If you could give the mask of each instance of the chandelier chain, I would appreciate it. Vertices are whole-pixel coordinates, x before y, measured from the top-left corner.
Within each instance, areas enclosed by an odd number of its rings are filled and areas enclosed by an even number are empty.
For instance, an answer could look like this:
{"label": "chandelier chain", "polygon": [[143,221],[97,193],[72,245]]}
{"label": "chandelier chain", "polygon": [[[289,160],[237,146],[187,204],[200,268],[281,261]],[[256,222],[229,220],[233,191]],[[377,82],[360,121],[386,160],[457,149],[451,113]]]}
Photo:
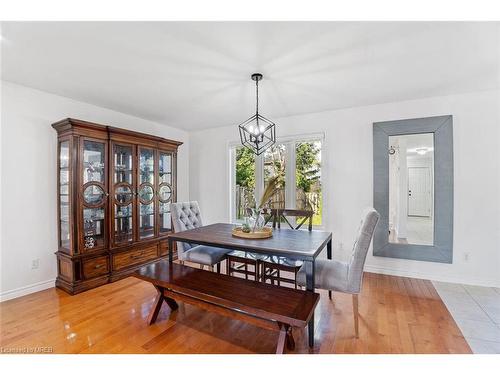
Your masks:
{"label": "chandelier chain", "polygon": [[259,80],[256,80],[256,113],[258,116],[259,108],[259,95],[258,84]]}

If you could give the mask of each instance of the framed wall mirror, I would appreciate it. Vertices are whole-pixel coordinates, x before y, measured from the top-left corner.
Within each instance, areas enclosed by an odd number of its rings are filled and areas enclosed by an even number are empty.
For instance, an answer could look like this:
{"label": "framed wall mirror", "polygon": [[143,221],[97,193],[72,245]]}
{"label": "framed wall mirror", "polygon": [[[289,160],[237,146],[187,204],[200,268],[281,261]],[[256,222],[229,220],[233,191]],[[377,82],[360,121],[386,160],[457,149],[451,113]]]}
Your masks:
{"label": "framed wall mirror", "polygon": [[374,237],[373,254],[378,256],[446,263],[452,263],[453,255],[453,151],[452,116],[439,116],[424,118],[373,123],[374,183],[374,207],[381,215]]}

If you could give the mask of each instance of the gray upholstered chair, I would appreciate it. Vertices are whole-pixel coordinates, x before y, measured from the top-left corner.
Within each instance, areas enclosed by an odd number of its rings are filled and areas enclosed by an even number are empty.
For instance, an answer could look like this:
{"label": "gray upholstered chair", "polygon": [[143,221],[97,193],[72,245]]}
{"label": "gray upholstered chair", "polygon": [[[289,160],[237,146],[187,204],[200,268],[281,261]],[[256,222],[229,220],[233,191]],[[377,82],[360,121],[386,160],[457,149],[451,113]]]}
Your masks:
{"label": "gray upholstered chair", "polygon": [[[232,250],[215,247],[191,244],[183,242],[177,242],[177,252],[178,258],[182,264],[186,261],[199,264],[201,268],[208,266],[213,272],[213,266],[217,264],[217,271],[220,272],[220,262],[225,259],[227,253]],[[197,201],[187,202],[171,203],[170,207],[173,225],[175,232],[180,232],[203,226],[199,206]]]}
{"label": "gray upholstered chair", "polygon": [[[380,217],[379,213],[372,208],[367,208],[363,214],[355,243],[354,243],[352,255],[349,263],[332,260],[321,260],[319,259],[315,261],[315,288],[328,290],[330,299],[332,290],[352,294],[353,298],[353,311],[356,337],[359,337],[358,308],[358,295],[361,290],[363,274],[363,270],[367,254],[373,235],[376,226]],[[297,283],[302,286],[306,286],[306,278],[304,266],[297,273]]]}

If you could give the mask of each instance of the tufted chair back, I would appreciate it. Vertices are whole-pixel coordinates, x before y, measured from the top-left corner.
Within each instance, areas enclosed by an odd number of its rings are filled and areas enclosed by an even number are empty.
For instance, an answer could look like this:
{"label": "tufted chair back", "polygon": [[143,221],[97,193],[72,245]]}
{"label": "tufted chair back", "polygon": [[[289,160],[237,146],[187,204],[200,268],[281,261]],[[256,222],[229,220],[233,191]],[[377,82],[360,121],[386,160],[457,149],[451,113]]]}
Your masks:
{"label": "tufted chair back", "polygon": [[353,250],[348,270],[348,280],[347,284],[348,292],[353,293],[360,293],[364,266],[367,254],[373,235],[376,226],[380,217],[379,213],[374,208],[366,208],[363,214],[358,232],[353,248]]}
{"label": "tufted chair back", "polygon": [[[176,233],[203,226],[198,201],[192,201],[188,202],[171,203],[170,206],[171,214],[174,230]],[[190,244],[182,242],[177,242],[178,259],[182,259],[182,254],[194,246]]]}

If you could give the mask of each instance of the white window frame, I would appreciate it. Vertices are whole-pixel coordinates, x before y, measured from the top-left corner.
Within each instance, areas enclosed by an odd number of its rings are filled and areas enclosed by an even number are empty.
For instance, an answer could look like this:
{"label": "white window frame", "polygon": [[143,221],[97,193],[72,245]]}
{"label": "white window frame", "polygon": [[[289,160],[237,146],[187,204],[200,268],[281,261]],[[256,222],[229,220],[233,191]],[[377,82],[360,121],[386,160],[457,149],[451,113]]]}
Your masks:
{"label": "white window frame", "polygon": [[[317,141],[321,141],[321,173],[320,177],[322,210],[321,225],[315,225],[315,229],[321,229],[325,227],[325,217],[323,213],[325,212],[325,191],[326,191],[324,174],[326,162],[325,151],[325,133],[315,133],[313,134],[306,134],[291,136],[281,137],[276,140],[276,144],[287,144],[285,157],[286,169],[285,176],[286,180],[285,185],[285,206],[292,209],[296,207],[296,176],[295,172],[296,162],[296,144],[306,142]],[[229,216],[231,222],[237,224],[243,221],[237,220],[235,216],[236,180],[236,169],[235,167],[236,149],[243,146],[238,142],[231,142],[228,144],[229,152],[229,177],[230,191]],[[255,156],[255,196],[260,197],[264,187],[264,159],[263,154]]]}

